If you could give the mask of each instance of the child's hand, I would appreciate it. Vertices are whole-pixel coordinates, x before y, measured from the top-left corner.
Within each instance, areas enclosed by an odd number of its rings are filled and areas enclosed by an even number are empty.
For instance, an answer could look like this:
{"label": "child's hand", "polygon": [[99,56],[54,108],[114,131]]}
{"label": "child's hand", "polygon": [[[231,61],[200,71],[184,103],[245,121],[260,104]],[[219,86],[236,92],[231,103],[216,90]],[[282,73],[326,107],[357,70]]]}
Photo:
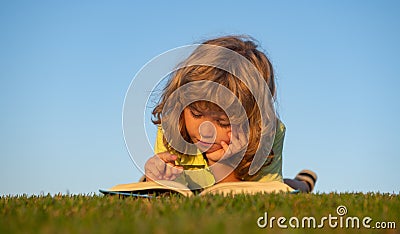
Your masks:
{"label": "child's hand", "polygon": [[165,153],[160,153],[156,155],[155,155],[148,160],[147,161],[145,165],[145,170],[146,180],[150,181],[153,180],[174,180],[177,176],[183,172],[183,168],[178,166],[175,166],[174,162],[177,158],[177,156],[169,153],[167,152],[163,152]]}
{"label": "child's hand", "polygon": [[216,162],[220,160],[223,156],[225,160],[226,159],[237,153],[238,153],[245,148],[248,142],[246,135],[242,129],[238,127],[236,127],[231,130],[233,131],[229,133],[230,142],[229,146],[226,142],[222,141],[220,143],[222,148],[206,155],[208,159],[213,161]]}

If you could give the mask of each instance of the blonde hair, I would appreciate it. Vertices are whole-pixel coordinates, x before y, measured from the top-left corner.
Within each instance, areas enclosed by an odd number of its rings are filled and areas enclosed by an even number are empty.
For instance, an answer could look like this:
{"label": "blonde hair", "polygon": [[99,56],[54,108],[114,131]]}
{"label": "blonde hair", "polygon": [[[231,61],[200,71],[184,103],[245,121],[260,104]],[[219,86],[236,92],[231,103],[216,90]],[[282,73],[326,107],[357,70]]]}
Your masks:
{"label": "blonde hair", "polygon": [[[194,81],[211,81],[219,84],[230,90],[238,99],[245,110],[249,126],[248,132],[249,136],[249,143],[242,159],[234,171],[236,177],[245,180],[248,175],[249,168],[259,145],[261,128],[261,114],[255,98],[252,93],[243,81],[226,71],[213,66],[199,65],[194,65],[190,66],[184,66],[172,73],[171,77],[164,89],[159,102],[153,110],[153,124],[161,124],[162,114],[163,109],[168,99],[173,93],[176,90],[184,85]],[[265,54],[258,49],[255,40],[248,36],[226,36],[205,41],[201,44],[224,47],[237,53],[244,57],[254,65],[266,83],[273,99],[275,100],[276,92],[275,80],[273,70],[271,63]],[[192,142],[186,130],[184,119],[181,114],[179,121],[179,134],[188,142]],[[191,104],[201,109],[213,109],[219,111],[223,111],[218,105],[205,105],[204,101],[198,101]],[[204,56],[203,52],[195,50],[184,63],[190,63],[190,60],[196,57]],[[262,167],[268,166],[272,162],[273,156],[272,149],[268,156],[268,160]],[[163,143],[167,149],[173,151],[172,147],[168,143],[164,136]],[[210,93],[215,95],[215,90],[209,90]],[[235,69],[243,69],[236,66]]]}

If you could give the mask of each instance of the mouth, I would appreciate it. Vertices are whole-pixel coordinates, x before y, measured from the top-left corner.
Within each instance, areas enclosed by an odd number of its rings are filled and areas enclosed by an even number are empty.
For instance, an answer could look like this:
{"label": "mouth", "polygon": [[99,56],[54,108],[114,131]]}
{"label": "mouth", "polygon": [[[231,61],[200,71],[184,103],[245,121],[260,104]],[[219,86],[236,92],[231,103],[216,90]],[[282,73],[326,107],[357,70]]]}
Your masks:
{"label": "mouth", "polygon": [[196,144],[204,147],[212,147],[210,146],[214,145],[214,143],[206,142],[199,140],[198,140]]}

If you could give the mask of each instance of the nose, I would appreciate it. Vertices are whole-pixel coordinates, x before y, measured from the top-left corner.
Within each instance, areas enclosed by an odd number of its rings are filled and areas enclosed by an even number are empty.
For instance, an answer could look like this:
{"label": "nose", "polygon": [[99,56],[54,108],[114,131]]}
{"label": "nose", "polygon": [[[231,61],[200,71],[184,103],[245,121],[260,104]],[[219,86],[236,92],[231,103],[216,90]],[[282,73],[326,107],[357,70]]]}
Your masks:
{"label": "nose", "polygon": [[214,124],[209,121],[205,121],[200,124],[199,129],[200,136],[203,138],[212,139],[214,142],[216,135],[216,129],[214,125]]}

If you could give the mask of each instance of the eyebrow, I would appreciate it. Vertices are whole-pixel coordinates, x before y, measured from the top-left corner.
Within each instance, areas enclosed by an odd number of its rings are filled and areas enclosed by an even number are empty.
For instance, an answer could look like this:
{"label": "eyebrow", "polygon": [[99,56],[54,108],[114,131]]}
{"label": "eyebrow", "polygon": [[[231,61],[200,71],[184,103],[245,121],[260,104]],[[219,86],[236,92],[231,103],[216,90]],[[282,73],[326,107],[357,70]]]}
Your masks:
{"label": "eyebrow", "polygon": [[[213,115],[216,116],[219,120],[223,121],[227,121],[230,122],[229,118],[224,112],[214,111],[210,111],[212,116]],[[195,107],[191,104],[190,105],[186,106],[190,109],[201,114],[204,114],[204,111],[202,111]],[[204,110],[207,112],[208,112],[208,110]]]}

